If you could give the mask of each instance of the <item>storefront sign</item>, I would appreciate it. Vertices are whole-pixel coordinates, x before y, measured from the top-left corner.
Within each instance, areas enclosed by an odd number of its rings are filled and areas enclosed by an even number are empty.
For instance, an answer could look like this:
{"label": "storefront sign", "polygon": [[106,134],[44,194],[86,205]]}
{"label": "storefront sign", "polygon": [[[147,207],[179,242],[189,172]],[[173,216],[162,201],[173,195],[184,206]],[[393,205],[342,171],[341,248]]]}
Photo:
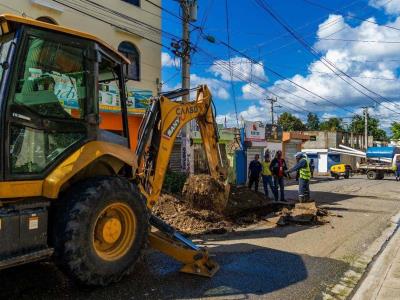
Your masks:
{"label": "storefront sign", "polygon": [[[49,91],[54,93],[60,103],[67,109],[79,109],[78,92],[80,87],[75,78],[67,75],[54,72],[50,73],[43,73],[42,69],[34,68],[29,68],[29,76],[28,80],[33,82],[33,84],[38,91]],[[99,84],[99,103],[100,111],[111,112],[121,112],[119,90],[116,84],[112,83],[110,84]],[[127,105],[128,113],[132,114],[139,113],[143,113],[148,106],[148,99],[152,96],[152,92],[148,90],[143,90],[127,87]]]}
{"label": "storefront sign", "polygon": [[245,121],[245,141],[260,142],[265,141],[265,128],[262,122],[255,122]]}
{"label": "storefront sign", "polygon": [[265,138],[267,141],[280,142],[282,141],[283,130],[281,126],[269,124],[268,124],[266,125],[265,126]]}
{"label": "storefront sign", "polygon": [[[120,112],[120,97],[118,87],[112,84],[101,84],[99,94],[99,103],[100,111],[111,112]],[[152,92],[147,90],[139,90],[128,87],[127,96],[127,105],[128,113],[134,114],[135,113],[143,113],[148,105],[148,99],[152,96]]]}

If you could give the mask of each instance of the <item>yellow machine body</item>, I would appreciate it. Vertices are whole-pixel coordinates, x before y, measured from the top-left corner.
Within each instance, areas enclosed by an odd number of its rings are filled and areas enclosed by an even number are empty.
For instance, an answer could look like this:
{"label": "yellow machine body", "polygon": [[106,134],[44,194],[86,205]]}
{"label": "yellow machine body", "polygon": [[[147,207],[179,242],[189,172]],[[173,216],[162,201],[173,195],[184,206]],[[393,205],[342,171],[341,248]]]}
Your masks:
{"label": "yellow machine body", "polygon": [[337,179],[341,176],[342,176],[346,179],[348,179],[351,173],[351,166],[346,164],[337,164],[332,166],[331,166],[330,170],[331,174],[331,176]]}
{"label": "yellow machine body", "polygon": [[[147,207],[150,208],[158,201],[161,191],[174,142],[180,130],[191,120],[196,119],[200,129],[211,175],[215,178],[225,178],[226,173],[222,165],[218,145],[218,138],[212,104],[211,94],[207,86],[201,86],[197,89],[196,100],[185,103],[171,100],[164,95],[151,100],[159,105],[160,116],[154,127],[149,139],[144,142],[146,150],[140,156],[129,148],[112,142],[97,140],[89,141],[73,152],[56,165],[42,180],[8,180],[0,182],[0,208],[2,202],[9,202],[22,201],[36,197],[47,199],[51,202],[56,202],[62,192],[77,183],[85,179],[98,176],[130,176],[125,178],[137,185],[139,189],[147,201]],[[168,228],[168,232],[163,231],[165,226],[154,221],[149,233],[149,239],[150,245],[184,264],[182,271],[188,273],[210,277],[219,269],[218,264],[210,259],[207,249],[198,247],[178,234],[174,229]],[[27,26],[85,39],[97,43],[108,51],[112,51],[122,64],[130,63],[127,59],[106,43],[94,36],[86,33],[56,25],[49,24],[23,17],[8,14],[0,16],[1,34],[7,34],[15,24]],[[104,231],[103,238],[111,243],[115,239],[113,235],[121,232],[119,221],[114,218],[110,218],[99,225],[111,228],[109,232]],[[153,140],[158,140],[158,146],[155,152],[155,160],[150,168],[145,154],[152,145]],[[121,105],[122,116],[126,119],[126,108]],[[128,127],[124,123],[124,130]],[[129,172],[120,172],[127,169]]]}

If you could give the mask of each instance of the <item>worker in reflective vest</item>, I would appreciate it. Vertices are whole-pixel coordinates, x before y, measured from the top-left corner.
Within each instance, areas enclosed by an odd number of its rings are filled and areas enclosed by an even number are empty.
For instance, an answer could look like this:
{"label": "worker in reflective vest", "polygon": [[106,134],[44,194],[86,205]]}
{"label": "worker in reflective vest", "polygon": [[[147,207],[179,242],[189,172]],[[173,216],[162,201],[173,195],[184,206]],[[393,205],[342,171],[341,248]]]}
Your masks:
{"label": "worker in reflective vest", "polygon": [[297,163],[296,165],[287,171],[287,173],[291,173],[294,172],[299,171],[299,192],[298,199],[299,197],[299,202],[309,202],[310,200],[310,191],[309,184],[311,177],[311,173],[310,164],[306,157],[304,153],[300,152],[298,152],[295,156]]}

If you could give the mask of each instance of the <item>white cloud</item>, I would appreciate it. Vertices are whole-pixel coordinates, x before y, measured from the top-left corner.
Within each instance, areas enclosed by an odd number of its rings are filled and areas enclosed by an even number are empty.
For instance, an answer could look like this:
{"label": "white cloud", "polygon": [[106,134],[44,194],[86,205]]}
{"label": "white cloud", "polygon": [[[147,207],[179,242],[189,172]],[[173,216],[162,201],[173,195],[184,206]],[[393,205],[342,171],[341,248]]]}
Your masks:
{"label": "white cloud", "polygon": [[195,87],[202,84],[206,84],[208,86],[212,93],[214,97],[225,100],[229,99],[230,95],[228,91],[229,87],[229,84],[225,82],[215,78],[201,77],[195,74],[191,74],[190,78],[192,87]]}
{"label": "white cloud", "polygon": [[220,76],[223,80],[227,81],[231,81],[230,66],[233,70],[233,81],[240,82],[250,81],[257,83],[264,82],[268,79],[265,73],[264,68],[261,61],[257,64],[252,62],[248,59],[243,57],[237,57],[237,56],[228,60],[218,60],[214,61],[213,65],[209,69],[209,71],[214,73],[215,76]]}
{"label": "white cloud", "polygon": [[[367,43],[362,41],[400,41],[400,31],[389,28],[384,25],[400,28],[400,16],[384,24],[380,25],[365,21],[354,27],[349,25],[341,15],[330,15],[325,21],[320,24],[316,34],[319,39],[314,46],[324,58],[351,76],[358,82],[385,98],[384,99],[364,89],[356,83],[345,77],[353,85],[382,104],[371,110],[371,114],[375,116],[381,121],[382,127],[388,128],[393,120],[400,120],[400,95],[400,80],[398,73],[400,66],[400,43]],[[319,60],[316,60],[309,65],[307,74],[295,74],[289,79],[297,84],[333,102],[333,104],[307,92],[286,80],[277,80],[267,91],[255,83],[242,86],[243,99],[258,99],[270,91],[281,96],[279,102],[286,106],[298,111],[302,109],[330,116],[349,116],[348,112],[341,110],[338,106],[344,107],[357,113],[360,107],[366,105],[375,105],[373,101],[350,86]],[[266,102],[261,102],[256,106],[251,106],[240,114],[244,117],[254,119],[265,117],[269,107]],[[358,42],[346,42],[342,40],[361,40]],[[400,7],[400,0],[393,2]],[[324,38],[329,38],[337,40],[324,40]],[[303,111],[303,118],[308,113]],[[396,112],[390,111],[389,108]],[[394,13],[394,5],[392,9]]]}
{"label": "white cloud", "polygon": [[267,96],[266,92],[267,93],[265,89],[256,84],[255,84],[250,83],[246,84],[241,87],[242,92],[242,96],[244,99],[248,99],[251,100],[265,98],[263,97]]}
{"label": "white cloud", "polygon": [[[386,41],[400,40],[400,32],[383,26],[363,21],[359,26],[352,27],[345,23],[343,17],[332,15],[320,25],[317,34],[319,38],[327,36],[335,31],[327,33],[326,25],[339,18],[340,22],[334,24],[340,24],[342,30],[335,33],[332,38],[340,40],[320,40],[313,46],[321,52],[323,58],[351,76],[358,82],[375,92],[388,99],[397,99],[400,92],[400,80],[396,74],[399,67],[400,53],[400,44],[390,44],[355,42],[345,42],[341,40]],[[331,104],[324,100],[310,94],[298,87],[293,86],[288,80],[277,81],[271,89],[272,91],[290,99],[296,100],[297,104],[308,110],[320,112],[332,109],[337,109],[334,104],[352,109],[361,105],[370,105],[374,104],[373,100],[362,94],[347,83],[340,76],[335,76],[331,69],[321,62],[316,60],[309,65],[307,75],[296,74],[290,79],[295,83],[335,103]],[[379,102],[383,99],[369,92],[350,79],[343,77],[354,86]],[[400,27],[400,17],[387,25]],[[289,90],[295,96],[284,93],[281,89]],[[375,78],[383,78],[389,80],[379,80]],[[306,101],[300,98],[305,98],[310,101]]]}
{"label": "white cloud", "polygon": [[[219,124],[226,124],[228,128],[229,127],[237,127],[237,122],[235,114],[231,113],[227,113],[229,114],[219,115],[217,115],[216,118],[216,122]],[[240,118],[239,121],[240,123]]]}
{"label": "white cloud", "polygon": [[387,14],[399,14],[400,12],[400,0],[390,0],[392,1],[384,0],[370,0],[369,3],[372,6],[376,8],[381,8],[385,10]]}
{"label": "white cloud", "polygon": [[270,119],[270,115],[269,110],[266,106],[260,103],[260,105],[252,105],[248,107],[245,111],[243,111],[239,114],[242,119],[249,121],[262,121],[264,122]]}
{"label": "white cloud", "polygon": [[[252,105],[242,112],[238,113],[238,119],[240,125],[244,120],[249,121],[259,121],[266,122],[270,120],[269,111],[267,107],[262,105]],[[225,120],[228,127],[236,127],[237,125],[236,115],[233,113],[226,113],[228,114],[217,115],[216,119],[217,123],[221,124],[225,124]]]}
{"label": "white cloud", "polygon": [[161,57],[162,66],[165,67],[179,67],[180,65],[180,61],[178,58],[174,57],[172,57],[169,53],[165,52],[162,52]]}
{"label": "white cloud", "polygon": [[[202,77],[195,74],[191,74],[190,79],[191,84],[191,88],[194,88],[200,85],[207,85],[211,92],[214,97],[224,100],[229,99],[230,95],[228,91],[229,87],[229,84],[225,82],[215,78]],[[172,86],[168,84],[163,84],[162,91],[165,92],[175,90],[181,88],[181,84],[177,83],[176,85]],[[191,98],[195,98],[195,92],[191,93]]]}
{"label": "white cloud", "polygon": [[327,113],[323,113],[323,116],[322,114],[321,119],[326,120],[332,118],[336,118],[338,117],[337,114]]}

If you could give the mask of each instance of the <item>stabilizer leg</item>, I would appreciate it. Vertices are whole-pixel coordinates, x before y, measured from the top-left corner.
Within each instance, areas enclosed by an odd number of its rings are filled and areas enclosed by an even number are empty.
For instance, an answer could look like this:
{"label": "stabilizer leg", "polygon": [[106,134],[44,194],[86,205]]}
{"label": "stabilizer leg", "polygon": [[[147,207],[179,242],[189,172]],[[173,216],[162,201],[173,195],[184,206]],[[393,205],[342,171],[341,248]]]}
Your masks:
{"label": "stabilizer leg", "polygon": [[213,260],[209,258],[209,254],[206,248],[201,248],[188,239],[187,239],[179,233],[172,227],[167,224],[160,219],[154,216],[150,216],[150,224],[159,230],[156,232],[150,232],[149,237],[150,246],[184,264],[180,271],[186,273],[208,277],[212,277],[219,269],[219,265]]}

